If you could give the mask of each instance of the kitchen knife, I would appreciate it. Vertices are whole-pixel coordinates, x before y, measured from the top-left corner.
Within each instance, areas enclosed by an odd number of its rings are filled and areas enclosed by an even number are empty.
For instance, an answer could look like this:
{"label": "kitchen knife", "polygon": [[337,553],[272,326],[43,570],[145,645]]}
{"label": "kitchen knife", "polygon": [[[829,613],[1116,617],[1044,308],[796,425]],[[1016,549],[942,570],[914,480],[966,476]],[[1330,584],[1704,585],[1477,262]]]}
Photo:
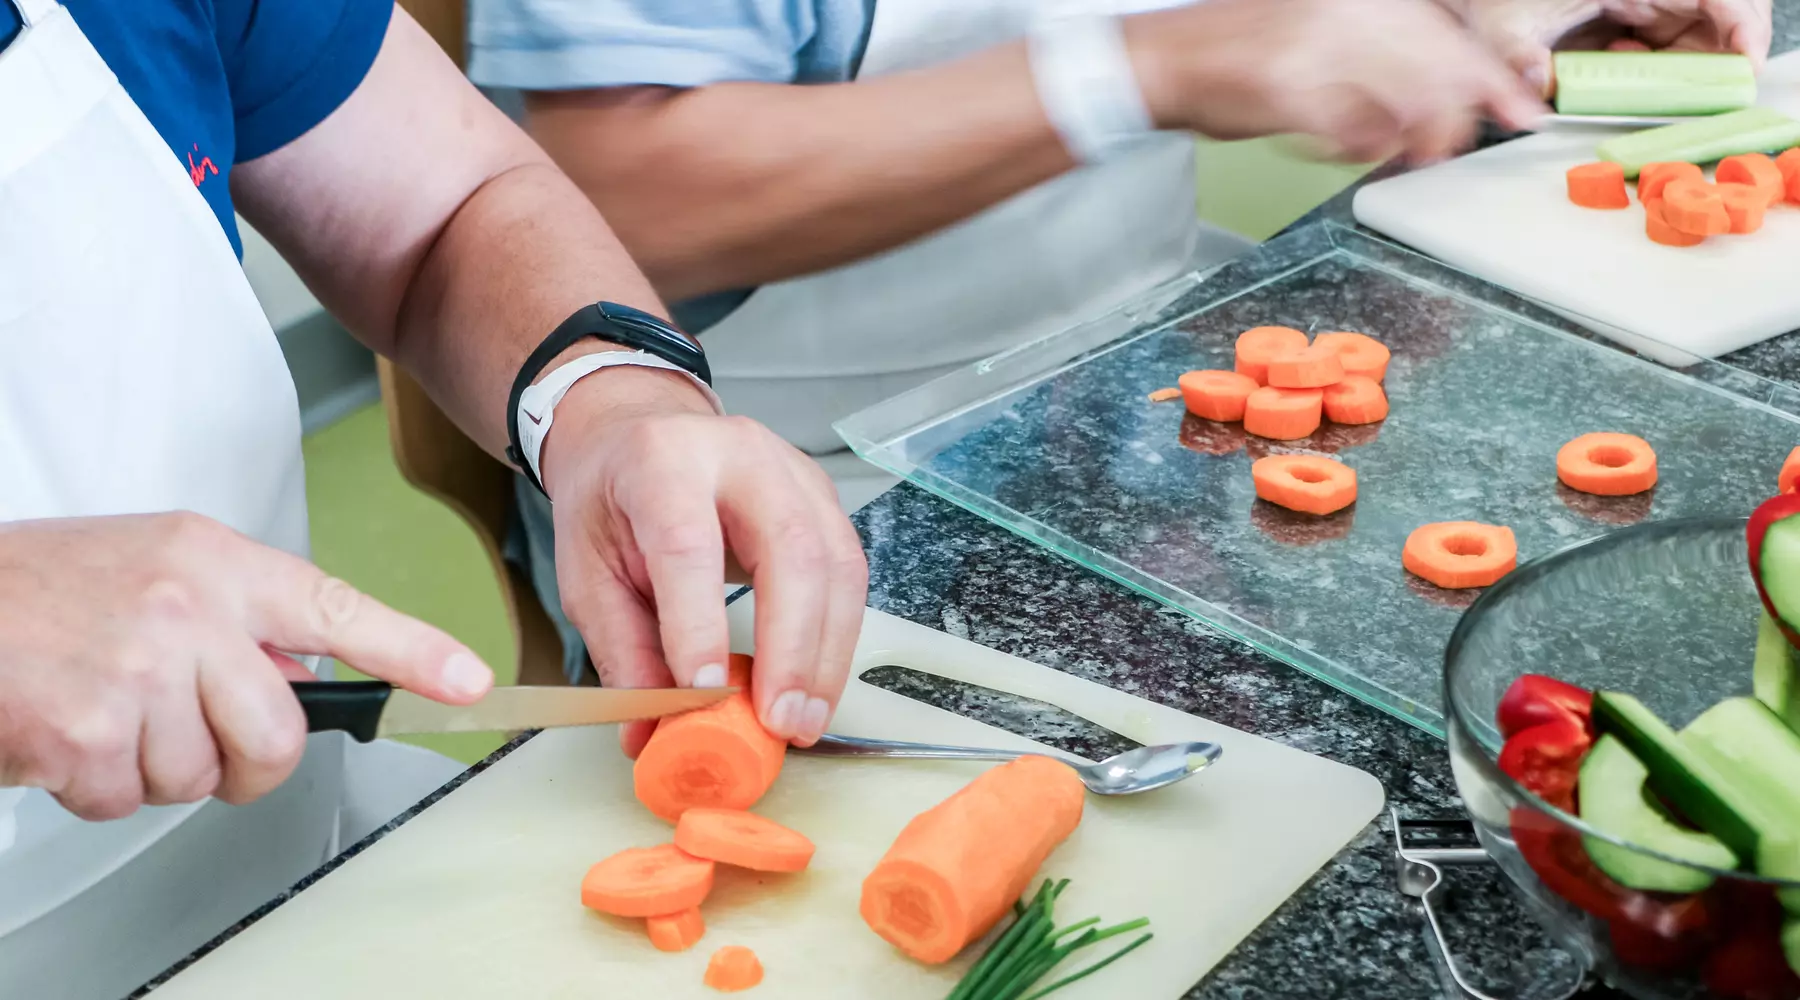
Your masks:
{"label": "kitchen knife", "polygon": [[709,706],[736,692],[735,688],[688,689],[684,688],[620,689],[590,687],[496,686],[481,701],[465,706],[445,705],[379,681],[314,681],[290,683],[307,717],[309,732],[342,730],[361,742],[403,734],[499,731],[605,724],[660,717]]}
{"label": "kitchen knife", "polygon": [[1549,114],[1541,117],[1525,131],[1548,132],[1596,129],[1623,130],[1640,130],[1702,119],[1709,116],[1616,116]]}

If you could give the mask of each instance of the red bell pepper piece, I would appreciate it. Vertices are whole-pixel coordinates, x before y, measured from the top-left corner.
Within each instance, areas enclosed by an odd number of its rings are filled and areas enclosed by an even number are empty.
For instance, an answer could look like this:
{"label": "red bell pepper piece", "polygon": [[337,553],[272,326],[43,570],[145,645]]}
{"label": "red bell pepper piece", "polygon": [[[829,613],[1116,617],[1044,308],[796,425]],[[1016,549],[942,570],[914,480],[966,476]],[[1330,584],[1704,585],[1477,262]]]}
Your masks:
{"label": "red bell pepper piece", "polygon": [[1710,951],[1703,967],[1703,979],[1708,989],[1716,996],[1733,1000],[1793,1000],[1800,997],[1800,977],[1788,966],[1779,941],[1777,927],[1746,927]]}
{"label": "red bell pepper piece", "polygon": [[1528,674],[1520,677],[1511,684],[1499,702],[1497,713],[1497,723],[1502,734],[1509,738],[1523,731],[1545,723],[1567,720],[1577,721],[1583,729],[1589,729],[1593,699],[1592,692],[1547,676]]}
{"label": "red bell pepper piece", "polygon": [[1575,793],[1581,761],[1592,744],[1592,739],[1583,722],[1564,714],[1557,719],[1528,728],[1510,737],[1503,745],[1498,761],[1501,770],[1541,799],[1567,812],[1575,811]]}
{"label": "red bell pepper piece", "polygon": [[1698,932],[1702,928],[1686,928],[1682,933],[1669,937],[1620,918],[1609,923],[1608,934],[1614,956],[1626,965],[1667,972],[1686,968],[1699,958],[1708,941],[1706,935]]}
{"label": "red bell pepper piece", "polygon": [[1703,895],[1675,896],[1655,895],[1622,887],[1593,864],[1578,834],[1555,819],[1526,805],[1511,810],[1511,832],[1523,858],[1549,890],[1582,911],[1614,925],[1624,925],[1631,929],[1618,934],[1638,933],[1630,943],[1641,944],[1645,935],[1685,947],[1705,934],[1713,922],[1712,910]]}
{"label": "red bell pepper piece", "polygon": [[1747,533],[1749,565],[1753,581],[1763,605],[1790,644],[1800,647],[1800,635],[1780,614],[1771,602],[1763,584],[1761,564],[1763,545],[1768,528],[1775,523],[1800,513],[1800,493],[1783,493],[1772,498],[1758,506],[1749,519]]}

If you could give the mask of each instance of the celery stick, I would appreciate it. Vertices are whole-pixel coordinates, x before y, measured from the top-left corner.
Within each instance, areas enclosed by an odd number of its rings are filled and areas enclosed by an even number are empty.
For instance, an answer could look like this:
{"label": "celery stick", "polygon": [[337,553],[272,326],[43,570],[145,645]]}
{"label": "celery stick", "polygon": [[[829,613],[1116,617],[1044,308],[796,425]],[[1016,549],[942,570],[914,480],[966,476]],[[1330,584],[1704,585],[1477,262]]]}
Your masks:
{"label": "celery stick", "polygon": [[1574,51],[1555,54],[1556,110],[1567,115],[1637,115],[1654,116],[1709,115],[1746,108],[1755,103],[1757,84],[1751,61],[1743,55],[1681,52],[1604,52]]}
{"label": "celery stick", "polygon": [[1614,137],[1599,144],[1596,151],[1600,159],[1620,163],[1628,178],[1634,178],[1644,165],[1655,162],[1687,162],[1702,164],[1739,154],[1755,152],[1778,152],[1800,144],[1800,122],[1776,110],[1757,107]]}

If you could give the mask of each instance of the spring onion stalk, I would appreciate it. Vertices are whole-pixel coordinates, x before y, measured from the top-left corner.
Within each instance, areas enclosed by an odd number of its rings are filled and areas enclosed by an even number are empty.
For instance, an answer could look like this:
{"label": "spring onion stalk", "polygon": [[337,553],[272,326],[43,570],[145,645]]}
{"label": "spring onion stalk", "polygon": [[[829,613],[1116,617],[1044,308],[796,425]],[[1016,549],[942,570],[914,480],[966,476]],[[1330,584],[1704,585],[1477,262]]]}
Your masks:
{"label": "spring onion stalk", "polygon": [[1014,904],[1015,921],[1001,934],[959,982],[945,1000],[1036,1000],[1096,973],[1149,941],[1154,936],[1147,932],[1115,952],[1039,989],[1036,985],[1078,951],[1114,937],[1149,926],[1146,917],[1103,928],[1097,916],[1058,928],[1054,921],[1054,905],[1069,883],[1045,881],[1028,903]]}

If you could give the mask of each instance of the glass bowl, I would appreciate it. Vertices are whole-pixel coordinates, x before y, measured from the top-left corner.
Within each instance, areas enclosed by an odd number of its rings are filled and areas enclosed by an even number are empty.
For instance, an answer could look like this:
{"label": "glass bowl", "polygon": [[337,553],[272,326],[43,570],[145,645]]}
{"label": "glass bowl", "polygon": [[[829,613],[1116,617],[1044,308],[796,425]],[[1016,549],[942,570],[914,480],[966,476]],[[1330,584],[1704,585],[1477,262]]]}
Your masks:
{"label": "glass bowl", "polygon": [[1522,674],[1544,674],[1587,689],[1632,693],[1677,730],[1723,698],[1750,694],[1760,604],[1748,571],[1744,518],[1661,521],[1625,528],[1526,564],[1483,593],[1458,623],[1446,652],[1445,693],[1451,763],[1457,787],[1483,846],[1528,908],[1555,938],[1614,987],[1643,1000],[1796,1000],[1800,986],[1781,960],[1779,888],[1800,892],[1800,884],[1717,870],[1711,889],[1683,896],[1626,890],[1589,863],[1582,838],[1595,836],[1652,858],[1674,860],[1601,832],[1528,792],[1496,766],[1503,739],[1494,721],[1501,695]]}

